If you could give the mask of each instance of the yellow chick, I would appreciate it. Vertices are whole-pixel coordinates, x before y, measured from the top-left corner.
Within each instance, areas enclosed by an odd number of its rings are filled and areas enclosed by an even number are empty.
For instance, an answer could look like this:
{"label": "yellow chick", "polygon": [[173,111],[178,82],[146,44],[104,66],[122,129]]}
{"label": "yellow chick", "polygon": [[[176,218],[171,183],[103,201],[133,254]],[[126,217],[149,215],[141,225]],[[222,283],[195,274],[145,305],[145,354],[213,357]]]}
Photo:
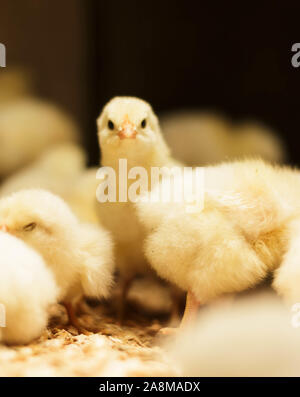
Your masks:
{"label": "yellow chick", "polygon": [[48,268],[40,255],[22,241],[15,237],[1,231],[0,234],[0,250],[1,254],[0,259],[0,341],[9,344],[26,344],[40,336],[48,321],[48,309],[50,305],[56,302],[58,294],[58,289],[52,273]]}
{"label": "yellow chick", "polygon": [[257,377],[300,376],[300,361],[299,357],[300,341],[299,329],[292,326],[293,316],[274,296],[265,293],[261,295],[242,298],[238,299],[230,309],[218,306],[203,310],[195,326],[179,335],[174,342],[168,343],[167,347],[171,361],[176,364],[181,376],[204,377]]}
{"label": "yellow chick", "polygon": [[[204,183],[202,187],[204,194],[203,209],[198,203],[199,211],[191,211],[184,200],[178,202],[166,203],[154,200],[161,185],[166,184],[165,180],[152,191],[147,202],[140,201],[137,205],[139,218],[145,224],[149,233],[145,245],[145,253],[152,266],[160,276],[174,283],[187,292],[187,303],[182,325],[188,323],[196,313],[198,306],[206,303],[226,293],[233,293],[245,290],[253,286],[266,277],[268,273],[280,267],[276,274],[274,286],[284,296],[293,284],[295,291],[299,272],[295,271],[296,249],[299,239],[300,203],[300,173],[287,167],[272,166],[260,160],[230,162],[204,168]],[[186,186],[186,193],[193,192],[192,184]],[[290,269],[289,277],[282,277],[286,269]],[[183,183],[182,176],[178,176],[179,182]],[[300,299],[300,287],[296,291]]]}
{"label": "yellow chick", "polygon": [[24,190],[13,194],[0,200],[0,223],[2,229],[18,237],[35,249],[40,253],[53,273],[60,289],[58,299],[65,303],[71,322],[76,325],[76,318],[73,311],[72,306],[78,302],[83,295],[99,298],[106,297],[109,293],[113,278],[113,256],[112,241],[109,233],[99,227],[92,225],[80,223],[68,206],[62,199],[49,192],[41,190]]}
{"label": "yellow chick", "polygon": [[[176,164],[171,155],[161,133],[158,120],[151,107],[148,103],[140,99],[132,97],[115,97],[106,105],[97,121],[98,127],[98,135],[102,156],[102,166],[111,167],[117,175],[117,192],[119,186],[118,182],[119,174],[119,159],[126,159],[128,171],[135,166],[143,167],[150,179],[151,167],[172,166]],[[128,289],[133,278],[136,274],[150,271],[142,249],[143,241],[145,237],[144,230],[136,215],[133,203],[129,201],[121,202],[117,200],[117,202],[98,203],[97,210],[102,224],[112,232],[116,243],[116,264],[121,276],[123,296],[122,302],[124,302]],[[127,193],[133,181],[128,180]]]}
{"label": "yellow chick", "polygon": [[258,123],[246,122],[236,125],[226,119],[216,115],[208,113],[194,112],[180,112],[175,114],[169,114],[162,118],[162,129],[164,133],[166,141],[171,149],[174,156],[181,161],[190,166],[197,166],[210,164],[223,161],[230,159],[232,160],[246,156],[258,156],[268,161],[275,162],[283,162],[285,155],[285,151],[280,140],[272,130]]}
{"label": "yellow chick", "polygon": [[56,144],[68,142],[73,142],[78,140],[78,130],[72,119],[55,106],[43,101],[31,98],[21,98],[0,107],[0,178],[11,174],[22,167],[29,164],[40,156],[43,151]]}

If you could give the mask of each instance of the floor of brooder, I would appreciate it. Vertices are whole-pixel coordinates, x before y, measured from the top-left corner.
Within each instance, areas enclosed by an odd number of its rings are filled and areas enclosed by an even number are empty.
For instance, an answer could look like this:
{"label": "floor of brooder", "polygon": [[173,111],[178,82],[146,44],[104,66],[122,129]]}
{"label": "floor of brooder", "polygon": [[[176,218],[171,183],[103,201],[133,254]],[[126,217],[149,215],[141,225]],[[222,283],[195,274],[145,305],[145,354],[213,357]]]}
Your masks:
{"label": "floor of brooder", "polygon": [[79,319],[83,327],[94,332],[80,333],[73,327],[67,325],[67,318],[64,308],[60,305],[53,306],[51,321],[49,326],[38,340],[25,346],[0,346],[0,376],[167,376],[176,375],[177,371],[169,361],[161,345],[161,341],[157,336],[158,330],[167,323],[171,304],[170,293],[165,287],[155,282],[139,280],[131,292],[126,317],[122,325],[119,325],[113,306],[117,299],[115,295],[109,302],[96,305],[82,304]]}

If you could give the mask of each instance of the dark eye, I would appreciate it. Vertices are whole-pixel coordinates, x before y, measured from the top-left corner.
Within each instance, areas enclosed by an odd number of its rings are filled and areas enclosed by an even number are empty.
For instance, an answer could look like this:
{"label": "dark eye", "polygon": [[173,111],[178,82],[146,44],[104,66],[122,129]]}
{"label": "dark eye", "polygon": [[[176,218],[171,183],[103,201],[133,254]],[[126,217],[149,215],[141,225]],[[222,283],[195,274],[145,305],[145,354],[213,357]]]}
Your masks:
{"label": "dark eye", "polygon": [[147,123],[146,119],[143,119],[141,123],[141,127],[144,128],[146,127]]}
{"label": "dark eye", "polygon": [[110,120],[108,120],[108,127],[110,130],[114,130],[114,123]]}
{"label": "dark eye", "polygon": [[33,222],[29,224],[25,226],[24,226],[23,230],[26,231],[31,231],[35,229],[36,225],[36,224],[37,223]]}

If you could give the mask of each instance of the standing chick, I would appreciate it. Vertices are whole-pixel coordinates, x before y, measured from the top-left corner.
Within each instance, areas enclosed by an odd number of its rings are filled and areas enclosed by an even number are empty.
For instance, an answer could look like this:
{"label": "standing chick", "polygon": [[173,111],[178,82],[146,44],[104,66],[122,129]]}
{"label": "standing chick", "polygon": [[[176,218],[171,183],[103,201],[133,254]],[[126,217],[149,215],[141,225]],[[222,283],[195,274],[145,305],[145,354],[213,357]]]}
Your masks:
{"label": "standing chick", "polygon": [[1,231],[0,236],[0,300],[1,308],[5,309],[2,314],[6,321],[3,328],[0,327],[0,341],[9,344],[25,344],[40,336],[48,321],[48,307],[57,301],[58,290],[52,273],[47,267],[44,261],[40,255],[20,240]]}
{"label": "standing chick", "polygon": [[[117,190],[118,192],[119,166],[119,159],[126,159],[128,170],[136,166],[143,167],[146,171],[150,180],[151,167],[175,166],[176,162],[171,158],[170,153],[161,133],[158,120],[151,107],[148,103],[140,99],[132,97],[115,97],[104,108],[97,122],[99,142],[102,155],[102,166],[110,167],[115,170],[117,177]],[[131,282],[135,274],[148,272],[149,268],[142,250],[143,241],[145,237],[144,230],[136,215],[133,203],[129,201],[120,203],[117,198],[117,202],[98,203],[97,208],[101,222],[112,232],[116,242],[116,264],[121,276],[122,284],[122,303],[125,299]],[[132,182],[128,180],[127,193]]]}
{"label": "standing chick", "polygon": [[113,266],[112,243],[110,236],[107,232],[93,225],[81,224],[63,200],[49,192],[41,190],[23,190],[0,200],[0,223],[2,229],[18,237],[34,248],[41,254],[54,275],[60,289],[59,294],[59,300],[65,303],[71,322],[76,326],[76,319],[73,312],[72,305],[77,303],[83,294],[89,296],[97,298],[108,296],[113,277]]}
{"label": "standing chick", "polygon": [[[159,184],[151,194],[149,203],[141,202],[137,204],[139,217],[147,227],[150,234],[145,245],[146,256],[159,275],[174,283],[187,292],[187,305],[182,325],[186,324],[195,314],[199,304],[204,304],[224,294],[242,291],[252,287],[280,266],[274,285],[284,296],[292,285],[300,299],[300,283],[296,284],[295,274],[300,281],[298,262],[300,258],[299,246],[300,234],[300,173],[287,167],[274,167],[259,160],[230,162],[205,168],[204,181],[204,208],[198,212],[188,213],[185,202],[173,203],[154,202]],[[290,270],[289,277],[282,277],[285,268]],[[190,185],[186,192],[193,192]]]}

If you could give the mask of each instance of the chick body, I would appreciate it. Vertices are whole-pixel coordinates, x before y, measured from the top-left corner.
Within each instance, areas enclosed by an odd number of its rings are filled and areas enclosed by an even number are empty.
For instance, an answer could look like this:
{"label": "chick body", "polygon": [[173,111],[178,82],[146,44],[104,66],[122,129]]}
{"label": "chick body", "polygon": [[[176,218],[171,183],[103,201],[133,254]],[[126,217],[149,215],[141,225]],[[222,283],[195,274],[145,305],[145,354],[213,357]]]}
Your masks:
{"label": "chick body", "polygon": [[37,250],[42,256],[54,275],[59,288],[59,300],[68,302],[75,303],[84,295],[97,298],[106,297],[109,293],[113,278],[113,265],[112,242],[110,235],[103,229],[94,225],[80,223],[67,204],[59,197],[49,192],[42,190],[29,189],[17,192],[0,200],[0,224],[4,226],[7,231],[18,237]]}
{"label": "chick body", "polygon": [[56,302],[58,291],[52,272],[48,268],[41,256],[35,251],[20,240],[15,237],[0,231],[0,302],[5,309],[6,326],[0,329],[0,341],[11,344],[22,344],[27,343],[40,336],[48,321],[48,309],[50,305]]}
{"label": "chick body", "polygon": [[[260,160],[251,160],[224,163],[219,165],[206,167],[204,177],[204,207],[202,211],[187,214],[186,203],[141,202],[137,204],[139,217],[148,229],[149,235],[145,244],[145,250],[148,260],[160,276],[176,284],[185,291],[190,291],[201,305],[223,294],[241,291],[253,286],[279,267],[285,268],[287,260],[290,264],[289,252],[294,244],[299,238],[299,232],[295,233],[294,224],[298,224],[300,215],[300,177],[297,171],[286,167],[272,166]],[[280,275],[282,269],[278,269],[274,284],[275,288],[284,294],[283,288],[279,289],[276,280]],[[155,189],[151,194],[156,195]]]}
{"label": "chick body", "polygon": [[[172,157],[160,131],[159,122],[150,105],[141,99],[129,97],[115,97],[104,108],[98,120],[99,142],[102,155],[102,166],[114,168],[116,175],[116,187],[117,193],[119,188],[119,159],[126,159],[128,172],[132,167],[142,167],[146,172],[150,182],[151,167],[171,167],[178,164]],[[137,217],[133,202],[120,202],[117,198],[116,202],[98,203],[97,209],[101,222],[112,232],[116,242],[116,264],[121,274],[122,278],[127,280],[139,273],[150,272],[142,247],[145,236],[145,229]],[[128,180],[127,193],[134,181]],[[146,125],[143,127],[143,120]]]}

